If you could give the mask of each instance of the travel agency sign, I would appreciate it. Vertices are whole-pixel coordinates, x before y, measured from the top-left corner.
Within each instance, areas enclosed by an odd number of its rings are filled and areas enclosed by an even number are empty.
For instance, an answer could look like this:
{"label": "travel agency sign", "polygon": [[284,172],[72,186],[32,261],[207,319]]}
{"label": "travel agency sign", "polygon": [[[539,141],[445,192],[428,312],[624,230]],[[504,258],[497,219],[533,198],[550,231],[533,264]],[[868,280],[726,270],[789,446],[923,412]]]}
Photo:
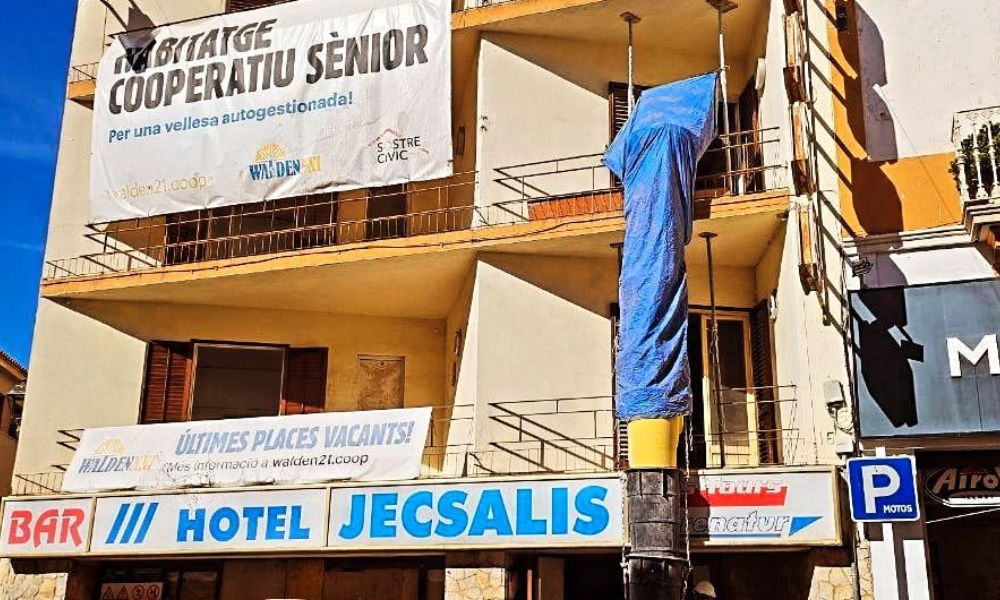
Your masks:
{"label": "travel agency sign", "polygon": [[0,530],[0,556],[78,555],[121,556],[202,553],[279,552],[312,550],[413,549],[461,547],[502,548],[588,546],[621,547],[624,543],[622,481],[618,476],[465,482],[409,483],[389,486],[195,492],[52,500],[6,500]]}
{"label": "travel agency sign", "polygon": [[732,546],[819,546],[840,544],[840,525],[837,504],[835,472],[831,469],[819,470],[801,470],[726,472],[703,471],[694,477],[688,491],[689,526],[693,545],[701,547]]}

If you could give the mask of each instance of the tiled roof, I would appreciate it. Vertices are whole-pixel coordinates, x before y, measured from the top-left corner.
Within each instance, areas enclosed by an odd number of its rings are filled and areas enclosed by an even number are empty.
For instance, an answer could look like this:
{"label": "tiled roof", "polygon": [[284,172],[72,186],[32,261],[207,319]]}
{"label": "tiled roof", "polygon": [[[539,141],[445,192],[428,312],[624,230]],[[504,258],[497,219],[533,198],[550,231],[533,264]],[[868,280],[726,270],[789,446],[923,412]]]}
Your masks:
{"label": "tiled roof", "polygon": [[8,362],[21,372],[24,377],[27,373],[27,369],[22,365],[15,359],[10,355],[1,349],[0,350],[0,358]]}

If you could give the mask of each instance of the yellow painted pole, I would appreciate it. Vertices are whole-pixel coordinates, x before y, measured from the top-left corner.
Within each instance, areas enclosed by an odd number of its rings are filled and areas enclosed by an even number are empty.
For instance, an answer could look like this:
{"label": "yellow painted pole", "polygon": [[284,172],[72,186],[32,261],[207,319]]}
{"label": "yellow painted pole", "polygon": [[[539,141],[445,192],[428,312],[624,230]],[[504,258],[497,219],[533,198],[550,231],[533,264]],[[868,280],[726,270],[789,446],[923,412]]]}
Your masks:
{"label": "yellow painted pole", "polygon": [[684,424],[684,416],[676,416],[668,418],[641,419],[630,421],[627,426],[627,430],[629,454],[629,468],[634,469],[668,469],[677,468],[678,462],[677,457],[678,447]]}

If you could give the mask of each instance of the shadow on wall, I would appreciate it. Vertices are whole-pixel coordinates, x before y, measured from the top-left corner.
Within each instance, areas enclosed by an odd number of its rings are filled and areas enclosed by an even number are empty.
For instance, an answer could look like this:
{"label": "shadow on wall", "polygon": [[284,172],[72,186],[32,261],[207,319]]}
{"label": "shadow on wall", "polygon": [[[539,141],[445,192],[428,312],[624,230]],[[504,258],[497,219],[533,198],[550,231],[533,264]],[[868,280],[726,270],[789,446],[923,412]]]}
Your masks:
{"label": "shadow on wall", "polygon": [[[885,63],[884,42],[878,26],[855,0],[848,0],[849,13],[856,20],[837,36],[845,58],[844,91],[849,136],[853,136],[860,152],[845,147],[850,162],[849,177],[842,179],[850,188],[854,211],[860,228],[867,234],[894,234],[904,230],[903,206],[898,188],[885,172],[885,167],[894,163],[898,157],[895,126],[891,112],[878,88],[890,82]],[[881,284],[897,286],[879,296],[879,301],[869,306],[851,306],[855,328],[854,350],[860,361],[859,374],[868,390],[887,418],[896,427],[916,425],[917,420],[913,370],[909,361],[923,361],[923,347],[914,343],[906,329],[908,321],[905,293],[906,277],[893,260],[893,254],[901,245],[898,239],[890,242],[872,272]],[[871,127],[866,129],[866,110]],[[855,305],[862,300],[856,296]]]}
{"label": "shadow on wall", "polygon": [[[845,62],[843,70],[844,94],[848,131],[844,133],[849,139],[840,141],[850,163],[840,180],[848,186],[857,220],[863,232],[870,234],[900,232],[904,229],[902,201],[895,183],[885,174],[884,166],[893,164],[897,157],[895,126],[889,109],[878,90],[864,90],[865,84],[883,86],[890,80],[886,69],[883,39],[877,25],[855,0],[847,0],[849,25],[837,34]],[[871,161],[875,148],[869,148],[865,114],[866,109],[873,112],[872,120],[879,123],[878,130],[872,132],[872,141],[877,140],[885,156],[878,163]]]}
{"label": "shadow on wall", "polygon": [[907,332],[908,318],[903,288],[880,290],[877,296],[864,297],[857,294],[852,299],[851,311],[855,329],[854,352],[860,365],[858,371],[868,393],[894,427],[911,427],[917,425],[917,411],[915,391],[914,374],[910,361],[924,362],[924,349],[922,345],[915,343]]}

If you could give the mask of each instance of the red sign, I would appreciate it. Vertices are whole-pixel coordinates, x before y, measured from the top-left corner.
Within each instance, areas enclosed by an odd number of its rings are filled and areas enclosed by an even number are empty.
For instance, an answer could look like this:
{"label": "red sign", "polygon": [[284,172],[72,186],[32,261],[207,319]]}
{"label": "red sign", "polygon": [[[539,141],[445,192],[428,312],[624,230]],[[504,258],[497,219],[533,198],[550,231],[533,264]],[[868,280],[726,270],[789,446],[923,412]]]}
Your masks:
{"label": "red sign", "polygon": [[7,502],[4,506],[2,528],[0,532],[0,549],[5,556],[83,553],[87,548],[87,540],[92,510],[92,503],[90,499],[67,499],[65,500],[15,501]]}

